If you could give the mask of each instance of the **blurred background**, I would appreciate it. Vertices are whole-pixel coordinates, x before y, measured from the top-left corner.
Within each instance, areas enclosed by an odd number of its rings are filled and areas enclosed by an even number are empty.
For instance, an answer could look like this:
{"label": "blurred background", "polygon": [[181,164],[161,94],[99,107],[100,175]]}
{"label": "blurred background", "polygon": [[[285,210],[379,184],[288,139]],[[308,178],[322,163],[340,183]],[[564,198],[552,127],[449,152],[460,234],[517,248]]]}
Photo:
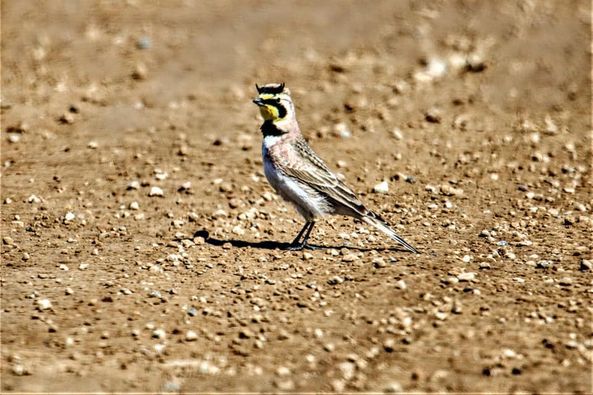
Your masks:
{"label": "blurred background", "polygon": [[[5,0],[1,1],[2,310],[2,391],[249,391],[520,392],[590,392],[591,345],[587,299],[591,286],[591,2],[587,0],[314,0],[167,0]],[[334,217],[317,225],[313,239],[329,248],[304,254],[265,249],[264,241],[289,241],[303,225],[299,217],[272,192],[262,174],[258,109],[251,102],[255,86],[283,81],[292,91],[303,133],[332,169],[337,169],[357,193],[424,254],[415,256],[388,249],[388,242],[350,221]],[[373,186],[385,182],[380,194]]]}

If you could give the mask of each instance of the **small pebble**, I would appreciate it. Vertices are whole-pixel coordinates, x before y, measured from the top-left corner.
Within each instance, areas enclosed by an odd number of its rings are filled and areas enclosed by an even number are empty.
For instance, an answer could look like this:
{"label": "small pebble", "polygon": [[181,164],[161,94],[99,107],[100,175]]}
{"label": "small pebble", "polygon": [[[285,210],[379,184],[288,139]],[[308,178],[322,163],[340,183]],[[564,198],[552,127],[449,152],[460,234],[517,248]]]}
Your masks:
{"label": "small pebble", "polygon": [[41,199],[35,195],[30,195],[27,200],[29,204],[30,203],[41,203]]}
{"label": "small pebble", "polygon": [[133,72],[132,71],[131,77],[136,80],[143,80],[147,78],[148,76],[148,69],[144,63],[139,62],[136,65]]}
{"label": "small pebble", "polygon": [[227,182],[222,182],[219,186],[219,191],[222,192],[232,192],[233,190],[233,186],[231,183]]}
{"label": "small pebble", "polygon": [[279,366],[276,370],[276,374],[280,376],[287,376],[291,374],[290,369],[284,366]]}
{"label": "small pebble", "polygon": [[65,112],[67,113],[62,114],[58,119],[59,122],[63,124],[73,124],[75,120],[75,118],[73,114],[69,112]]}
{"label": "small pebble", "polygon": [[67,212],[64,217],[64,222],[68,222],[73,220],[77,217],[76,216],[75,214],[71,212]]}
{"label": "small pebble", "polygon": [[373,187],[373,192],[378,193],[384,194],[388,192],[389,190],[389,186],[387,181],[384,181],[378,184]]}
{"label": "small pebble", "polygon": [[245,230],[239,225],[237,225],[232,229],[232,233],[239,235],[243,235],[245,234]]}
{"label": "small pebble", "polygon": [[198,310],[193,306],[187,309],[187,314],[192,317],[194,317],[198,314]]}
{"label": "small pebble", "polygon": [[536,267],[536,268],[540,268],[545,269],[550,267],[551,265],[552,267],[552,262],[548,260],[541,260],[537,262]]}
{"label": "small pebble", "polygon": [[135,180],[128,183],[127,188],[127,190],[138,190],[140,187],[141,186],[139,181]]}
{"label": "small pebble", "polygon": [[152,334],[152,337],[158,339],[163,339],[166,337],[166,333],[163,329],[159,328],[160,329],[155,329]]}
{"label": "small pebble", "polygon": [[355,374],[356,366],[354,363],[350,362],[343,362],[337,365],[338,369],[345,380],[349,380],[353,378],[354,374]]}
{"label": "small pebble", "polygon": [[152,46],[152,42],[150,37],[146,36],[141,36],[136,42],[136,47],[139,49],[145,50],[146,49],[150,49]]}
{"label": "small pebble", "polygon": [[225,218],[229,215],[224,210],[220,209],[213,212],[212,217],[216,219],[219,218]]}
{"label": "small pebble", "polygon": [[558,282],[560,285],[565,286],[571,286],[573,283],[573,279],[569,277],[562,277]]}
{"label": "small pebble", "polygon": [[314,255],[312,253],[308,252],[304,252],[303,255],[303,260],[310,260],[314,258]]}
{"label": "small pebble", "polygon": [[401,129],[396,127],[396,128],[393,129],[391,133],[393,137],[397,140],[402,140],[404,137],[402,132]]}
{"label": "small pebble", "polygon": [[9,142],[14,144],[18,143],[21,139],[21,135],[20,134],[12,133],[8,135],[8,140]]}
{"label": "small pebble", "polygon": [[475,272],[465,272],[458,275],[457,278],[460,281],[471,281],[475,280],[476,274]]}
{"label": "small pebble", "polygon": [[148,196],[153,197],[162,197],[164,196],[164,192],[161,188],[157,186],[153,186],[150,190]]}
{"label": "small pebble", "polygon": [[17,376],[22,376],[26,374],[27,373],[26,370],[22,364],[14,364],[12,367],[12,373]]}
{"label": "small pebble", "polygon": [[395,343],[395,341],[391,338],[387,339],[383,342],[383,348],[386,352],[390,353],[394,351]]}
{"label": "small pebble", "polygon": [[403,392],[403,388],[401,384],[398,382],[390,382],[384,387],[383,391],[386,393],[401,393]]}
{"label": "small pebble", "polygon": [[436,318],[441,321],[446,320],[447,316],[448,317],[447,313],[438,311],[434,314],[435,318]]}
{"label": "small pebble", "polygon": [[440,110],[435,108],[431,108],[424,114],[425,118],[426,121],[432,123],[440,123],[442,119],[442,114]]}
{"label": "small pebble", "polygon": [[186,333],[185,338],[186,341],[194,341],[198,339],[198,336],[196,332],[192,330],[188,330]]}
{"label": "small pebble", "polygon": [[178,187],[178,191],[181,192],[185,192],[190,190],[192,186],[192,185],[191,181],[187,181],[183,183]]}
{"label": "small pebble", "polygon": [[376,257],[372,259],[372,262],[375,268],[383,268],[387,266],[387,264],[383,258],[381,257]]}
{"label": "small pebble", "polygon": [[334,128],[336,135],[344,139],[350,138],[352,135],[352,133],[348,127],[343,123],[339,123],[334,126]]}
{"label": "small pebble", "polygon": [[40,311],[41,310],[46,310],[52,308],[52,304],[50,300],[48,299],[41,299],[37,301],[37,305]]}
{"label": "small pebble", "polygon": [[331,381],[331,387],[334,393],[343,393],[346,385],[345,380],[335,379]]}
{"label": "small pebble", "polygon": [[340,284],[344,282],[344,280],[342,277],[338,276],[335,276],[333,277],[327,281],[329,283],[327,284],[333,285]]}

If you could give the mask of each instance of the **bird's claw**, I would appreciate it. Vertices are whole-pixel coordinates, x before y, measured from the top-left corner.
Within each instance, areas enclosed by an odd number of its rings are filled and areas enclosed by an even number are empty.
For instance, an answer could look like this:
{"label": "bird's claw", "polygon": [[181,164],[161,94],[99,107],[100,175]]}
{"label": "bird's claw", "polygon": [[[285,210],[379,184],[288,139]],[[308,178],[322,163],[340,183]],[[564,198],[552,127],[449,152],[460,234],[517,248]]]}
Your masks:
{"label": "bird's claw", "polygon": [[306,245],[302,243],[294,243],[296,244],[291,244],[286,247],[286,250],[291,251],[299,251],[304,249]]}
{"label": "bird's claw", "polygon": [[291,244],[285,248],[287,249],[285,250],[292,251],[300,251],[305,249],[310,250],[317,250],[321,248],[316,246],[315,246],[305,243],[298,243],[294,244]]}

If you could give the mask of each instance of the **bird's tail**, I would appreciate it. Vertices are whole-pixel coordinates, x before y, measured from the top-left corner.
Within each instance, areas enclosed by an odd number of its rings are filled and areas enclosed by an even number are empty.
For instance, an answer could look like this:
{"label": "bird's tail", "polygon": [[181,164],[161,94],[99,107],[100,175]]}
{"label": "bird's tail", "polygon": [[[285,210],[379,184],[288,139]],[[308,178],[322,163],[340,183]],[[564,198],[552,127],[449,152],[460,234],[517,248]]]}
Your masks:
{"label": "bird's tail", "polygon": [[415,248],[408,243],[402,238],[378,215],[372,212],[369,212],[361,218],[364,222],[375,227],[380,230],[387,235],[392,239],[396,241],[400,244],[407,250],[414,253],[419,253]]}

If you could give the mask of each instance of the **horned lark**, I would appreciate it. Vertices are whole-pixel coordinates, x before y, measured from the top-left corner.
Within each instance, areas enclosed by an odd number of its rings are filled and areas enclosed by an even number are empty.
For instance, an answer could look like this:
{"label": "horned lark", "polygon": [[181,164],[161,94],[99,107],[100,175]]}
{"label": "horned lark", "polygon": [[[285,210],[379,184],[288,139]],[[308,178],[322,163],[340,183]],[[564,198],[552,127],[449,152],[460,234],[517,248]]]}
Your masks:
{"label": "horned lark", "polygon": [[290,249],[299,250],[308,247],[307,241],[317,218],[326,215],[344,215],[353,217],[377,228],[411,252],[418,253],[416,249],[399,236],[379,215],[366,208],[353,191],[337,178],[309,146],[302,135],[297,122],[294,105],[288,89],[283,84],[268,84],[261,87],[257,86],[258,96],[253,101],[259,108],[264,121],[261,127],[263,138],[262,151],[264,170],[267,180],[281,197],[294,205],[296,209],[304,218],[306,222],[304,226],[290,245]]}

